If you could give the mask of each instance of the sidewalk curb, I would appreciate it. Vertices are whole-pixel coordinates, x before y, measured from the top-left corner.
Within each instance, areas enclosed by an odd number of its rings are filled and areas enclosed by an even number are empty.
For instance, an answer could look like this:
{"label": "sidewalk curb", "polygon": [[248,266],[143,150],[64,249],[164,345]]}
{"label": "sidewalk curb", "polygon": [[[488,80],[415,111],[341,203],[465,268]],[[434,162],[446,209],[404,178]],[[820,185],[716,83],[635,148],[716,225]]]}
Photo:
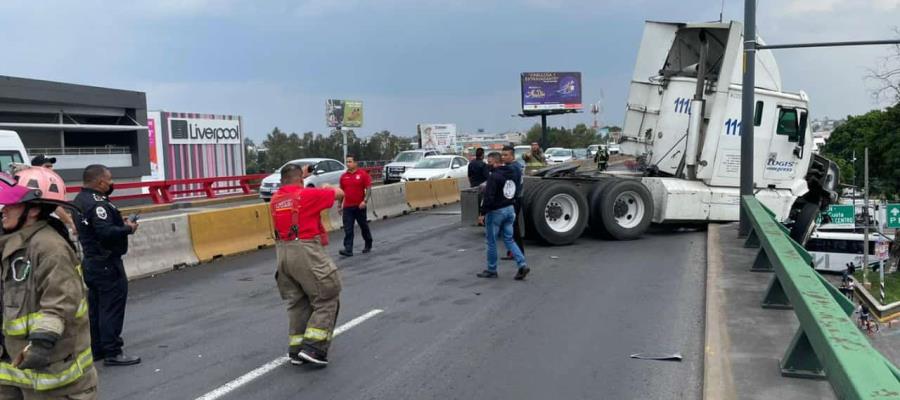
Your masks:
{"label": "sidewalk curb", "polygon": [[707,267],[705,304],[706,308],[703,372],[703,399],[716,400],[737,398],[731,366],[730,347],[730,341],[724,316],[724,291],[716,284],[723,265],[719,236],[719,225],[710,223],[707,230]]}

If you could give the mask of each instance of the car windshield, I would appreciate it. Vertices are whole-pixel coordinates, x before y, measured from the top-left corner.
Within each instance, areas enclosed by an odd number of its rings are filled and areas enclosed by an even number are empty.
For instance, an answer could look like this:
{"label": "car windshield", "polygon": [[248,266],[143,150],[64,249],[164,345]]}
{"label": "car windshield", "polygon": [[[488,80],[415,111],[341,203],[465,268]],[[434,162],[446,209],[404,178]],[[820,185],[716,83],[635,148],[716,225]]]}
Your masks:
{"label": "car windshield", "polygon": [[574,151],[577,156],[581,157],[585,157],[587,154],[588,150],[586,149],[575,149]]}
{"label": "car windshield", "polygon": [[417,152],[402,152],[392,161],[399,162],[416,162],[423,158],[423,153]]}
{"label": "car windshield", "polygon": [[570,156],[571,154],[571,150],[565,149],[552,149],[548,151],[547,155],[552,156]]}
{"label": "car windshield", "polygon": [[415,167],[417,169],[441,169],[448,168],[450,165],[451,159],[447,158],[426,158],[416,164]]}

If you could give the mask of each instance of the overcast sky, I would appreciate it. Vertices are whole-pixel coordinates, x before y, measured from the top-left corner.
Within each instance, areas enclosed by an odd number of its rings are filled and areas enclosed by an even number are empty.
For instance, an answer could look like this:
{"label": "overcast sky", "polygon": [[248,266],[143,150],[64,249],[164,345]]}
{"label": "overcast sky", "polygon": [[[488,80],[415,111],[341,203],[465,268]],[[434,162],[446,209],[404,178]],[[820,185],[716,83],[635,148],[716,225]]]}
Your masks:
{"label": "overcast sky", "polygon": [[[171,111],[242,115],[247,136],[259,140],[274,127],[297,132],[325,132],[324,103],[328,97],[364,100],[366,125],[357,131],[364,135],[384,129],[410,136],[419,122],[456,123],[462,131],[526,129],[535,121],[510,116],[519,111],[519,74],[524,71],[580,71],[583,75],[585,103],[604,101],[603,122],[621,125],[629,81],[645,20],[682,21],[718,20],[722,0],[304,0],[179,0],[81,1],[1,0],[0,5],[0,74],[135,90],[147,92],[148,108]],[[769,43],[895,38],[893,28],[900,24],[900,0],[764,0],[759,2],[759,34]],[[872,100],[864,74],[889,52],[886,47],[781,50],[776,54],[786,90],[804,90],[810,95],[813,118],[825,116],[836,118],[880,107]],[[725,0],[724,19],[743,20],[743,1]],[[590,113],[551,118],[551,124],[568,126],[591,121]]]}

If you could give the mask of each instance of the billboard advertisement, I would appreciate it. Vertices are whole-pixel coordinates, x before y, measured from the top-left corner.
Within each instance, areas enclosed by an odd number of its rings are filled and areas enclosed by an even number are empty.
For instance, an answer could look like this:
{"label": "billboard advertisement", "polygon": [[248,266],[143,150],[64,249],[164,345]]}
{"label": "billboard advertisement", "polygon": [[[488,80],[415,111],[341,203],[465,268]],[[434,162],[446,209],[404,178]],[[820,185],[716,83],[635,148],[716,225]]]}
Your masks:
{"label": "billboard advertisement", "polygon": [[362,127],[363,121],[363,106],[361,101],[330,99],[326,101],[326,116],[327,126],[332,127],[342,127],[355,128]]}
{"label": "billboard advertisement", "polygon": [[534,113],[560,111],[572,111],[582,109],[581,72],[527,72],[521,74],[521,90],[522,110],[526,113],[530,112]]}
{"label": "billboard advertisement", "polygon": [[455,124],[419,124],[417,128],[423,149],[430,150],[435,150],[441,153],[449,153],[453,154],[458,153],[457,140],[457,129]]}
{"label": "billboard advertisement", "polygon": [[190,118],[169,118],[169,144],[242,144],[243,140],[240,121],[239,119],[228,120],[220,119]]}

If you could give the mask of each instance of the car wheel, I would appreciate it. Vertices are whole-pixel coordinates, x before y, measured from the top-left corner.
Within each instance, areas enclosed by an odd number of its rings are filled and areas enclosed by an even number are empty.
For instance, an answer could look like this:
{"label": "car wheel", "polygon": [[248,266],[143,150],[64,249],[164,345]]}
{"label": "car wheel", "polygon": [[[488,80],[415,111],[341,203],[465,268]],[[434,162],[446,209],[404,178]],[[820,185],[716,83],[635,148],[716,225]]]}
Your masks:
{"label": "car wheel", "polygon": [[650,192],[641,182],[632,180],[619,180],[612,182],[600,191],[592,194],[591,198],[592,229],[603,237],[618,240],[631,240],[639,238],[647,229],[651,222],[653,214],[653,204]]}
{"label": "car wheel", "polygon": [[555,181],[550,181],[540,190],[533,194],[530,211],[533,228],[541,241],[551,245],[564,245],[571,244],[581,236],[587,224],[588,218],[588,206],[587,201],[583,195],[575,186],[565,182]]}

